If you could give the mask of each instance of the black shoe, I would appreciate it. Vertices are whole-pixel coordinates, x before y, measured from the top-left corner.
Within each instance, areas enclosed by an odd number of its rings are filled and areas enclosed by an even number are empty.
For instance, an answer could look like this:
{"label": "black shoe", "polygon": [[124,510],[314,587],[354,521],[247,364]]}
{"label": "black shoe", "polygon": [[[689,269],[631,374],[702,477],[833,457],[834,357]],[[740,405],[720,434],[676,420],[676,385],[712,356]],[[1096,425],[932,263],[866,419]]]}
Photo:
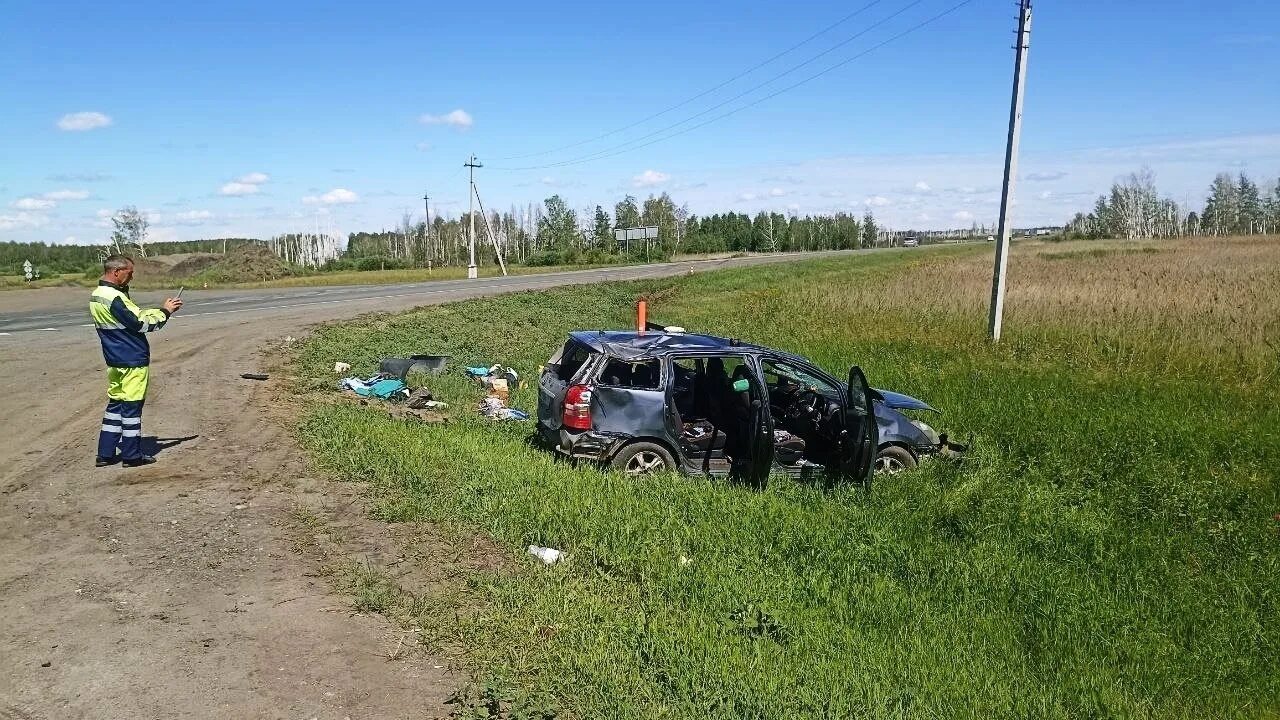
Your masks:
{"label": "black shoe", "polygon": [[121,461],[122,466],[132,468],[152,464],[158,461],[154,456],[144,455],[136,459]]}
{"label": "black shoe", "polygon": [[95,458],[95,467],[106,467],[115,464],[120,461],[118,457],[105,458],[100,456]]}

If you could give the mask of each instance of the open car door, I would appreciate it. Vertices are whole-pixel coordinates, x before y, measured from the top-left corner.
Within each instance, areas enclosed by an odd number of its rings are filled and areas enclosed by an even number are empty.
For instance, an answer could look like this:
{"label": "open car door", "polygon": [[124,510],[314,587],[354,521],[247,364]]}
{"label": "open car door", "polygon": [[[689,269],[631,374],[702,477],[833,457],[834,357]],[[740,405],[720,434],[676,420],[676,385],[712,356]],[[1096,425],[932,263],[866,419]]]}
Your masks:
{"label": "open car door", "polygon": [[761,381],[757,373],[753,371],[749,379],[750,385],[750,446],[750,467],[743,479],[757,489],[765,488],[772,470],[774,457],[773,423],[769,413],[767,386]]}
{"label": "open car door", "polygon": [[850,368],[845,406],[845,430],[842,437],[841,456],[841,472],[848,480],[859,482],[865,487],[870,487],[879,432],[875,418],[872,391],[861,369],[856,366]]}

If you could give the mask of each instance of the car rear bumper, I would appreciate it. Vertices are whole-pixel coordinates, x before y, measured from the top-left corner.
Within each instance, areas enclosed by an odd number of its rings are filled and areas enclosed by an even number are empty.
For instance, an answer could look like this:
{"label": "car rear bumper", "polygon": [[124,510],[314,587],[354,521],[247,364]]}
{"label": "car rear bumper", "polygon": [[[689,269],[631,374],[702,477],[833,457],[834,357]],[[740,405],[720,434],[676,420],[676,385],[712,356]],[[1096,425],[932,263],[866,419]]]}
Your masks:
{"label": "car rear bumper", "polygon": [[562,428],[555,430],[543,426],[542,431],[543,436],[556,452],[571,458],[602,462],[608,462],[627,438],[622,435],[592,431],[574,431]]}

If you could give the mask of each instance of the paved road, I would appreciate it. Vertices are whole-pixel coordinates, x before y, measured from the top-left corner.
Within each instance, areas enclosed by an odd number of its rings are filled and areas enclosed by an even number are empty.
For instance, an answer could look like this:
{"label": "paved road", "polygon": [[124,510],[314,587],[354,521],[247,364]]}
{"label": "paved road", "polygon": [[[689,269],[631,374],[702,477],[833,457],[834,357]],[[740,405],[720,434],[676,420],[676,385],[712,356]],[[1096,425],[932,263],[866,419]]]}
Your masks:
{"label": "paved road", "polygon": [[[470,280],[432,281],[390,285],[369,285],[243,290],[186,290],[181,318],[184,323],[208,316],[243,314],[250,318],[264,317],[275,312],[329,306],[362,312],[398,309],[411,306],[500,293],[565,285],[666,276],[725,268],[794,261],[848,253],[839,252],[791,254],[632,266]],[[56,331],[93,325],[87,323],[87,291],[76,287],[51,296],[43,307],[6,312],[5,293],[0,293],[0,334]],[[165,292],[137,292],[134,300],[144,307],[158,305]],[[333,316],[325,311],[318,315]]]}

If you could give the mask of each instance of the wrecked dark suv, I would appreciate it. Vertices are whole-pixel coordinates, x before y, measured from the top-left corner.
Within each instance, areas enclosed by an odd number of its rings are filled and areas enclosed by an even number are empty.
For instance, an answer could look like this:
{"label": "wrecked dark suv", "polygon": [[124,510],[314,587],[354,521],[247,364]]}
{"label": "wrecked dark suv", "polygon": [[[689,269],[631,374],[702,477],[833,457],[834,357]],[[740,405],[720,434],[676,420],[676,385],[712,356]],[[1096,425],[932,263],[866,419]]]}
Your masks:
{"label": "wrecked dark suv", "polygon": [[542,438],[559,452],[573,458],[605,463],[630,474],[677,470],[687,473],[733,476],[762,487],[771,473],[784,472],[795,477],[823,477],[869,483],[873,471],[894,472],[912,467],[925,456],[964,450],[903,411],[938,412],[910,396],[870,388],[860,368],[851,368],[846,382],[840,382],[799,355],[714,336],[659,328],[645,331],[575,331],[543,369],[539,383],[538,424]]}

